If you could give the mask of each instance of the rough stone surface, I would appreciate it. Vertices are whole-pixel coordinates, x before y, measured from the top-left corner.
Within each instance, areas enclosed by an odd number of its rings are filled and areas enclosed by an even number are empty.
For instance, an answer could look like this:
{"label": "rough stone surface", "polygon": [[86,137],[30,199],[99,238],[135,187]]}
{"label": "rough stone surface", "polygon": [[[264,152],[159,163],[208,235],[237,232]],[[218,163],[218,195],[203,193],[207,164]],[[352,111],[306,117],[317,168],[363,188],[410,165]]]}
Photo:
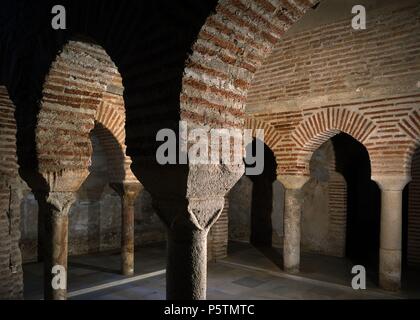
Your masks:
{"label": "rough stone surface", "polygon": [[284,225],[283,257],[284,269],[286,272],[295,273],[299,273],[300,255],[301,225],[301,219],[303,199],[301,189],[286,189],[285,194],[285,202]]}
{"label": "rough stone surface", "polygon": [[251,212],[252,190],[252,182],[247,176],[243,176],[232,189],[229,194],[229,202],[230,206],[229,213],[229,223],[228,227],[229,235],[229,239],[241,241],[249,242],[250,238],[251,227],[250,222]]}

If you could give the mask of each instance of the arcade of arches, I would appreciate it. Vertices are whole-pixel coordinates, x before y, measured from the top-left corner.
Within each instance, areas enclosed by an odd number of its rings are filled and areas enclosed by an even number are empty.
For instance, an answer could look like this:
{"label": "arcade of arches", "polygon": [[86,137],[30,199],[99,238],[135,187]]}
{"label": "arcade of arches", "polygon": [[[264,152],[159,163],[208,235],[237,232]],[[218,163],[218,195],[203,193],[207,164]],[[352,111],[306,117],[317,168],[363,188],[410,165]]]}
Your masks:
{"label": "arcade of arches", "polygon": [[[269,280],[258,280],[257,273],[298,282],[312,277],[319,283],[337,283],[351,290],[351,266],[363,265],[366,269],[369,287],[379,294],[407,295],[420,290],[420,32],[420,4],[415,0],[393,2],[314,0],[253,0],[159,1],[63,1],[67,11],[67,31],[52,30],[49,23],[50,1],[6,4],[0,19],[0,299],[35,298],[66,299],[74,289],[97,285],[116,280],[131,281],[142,288],[144,276],[165,268],[164,295],[157,298],[190,299],[222,298],[226,282],[254,289]],[[189,127],[264,129],[264,172],[257,176],[244,176],[245,165],[159,165],[156,161],[156,132],[165,127],[178,132],[179,120],[187,122]],[[367,30],[351,29],[351,7],[357,3],[365,6],[368,13]],[[64,286],[52,288],[52,267],[64,265]],[[268,287],[258,297],[276,298]],[[147,280],[152,288],[156,273]],[[238,279],[244,270],[253,274]],[[239,289],[229,288],[233,298]],[[102,265],[88,266],[97,260]]]}

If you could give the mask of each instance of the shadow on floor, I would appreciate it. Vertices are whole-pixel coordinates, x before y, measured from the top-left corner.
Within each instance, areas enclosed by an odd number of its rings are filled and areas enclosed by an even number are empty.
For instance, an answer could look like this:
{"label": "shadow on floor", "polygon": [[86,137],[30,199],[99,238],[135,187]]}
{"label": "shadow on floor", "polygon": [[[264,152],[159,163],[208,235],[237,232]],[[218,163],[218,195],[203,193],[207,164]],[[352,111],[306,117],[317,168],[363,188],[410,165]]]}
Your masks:
{"label": "shadow on floor", "polygon": [[121,271],[116,269],[107,268],[107,267],[100,266],[89,264],[77,262],[68,262],[68,267],[71,268],[78,268],[105,273],[116,274],[121,274]]}
{"label": "shadow on floor", "polygon": [[[351,263],[345,259],[304,254],[302,256],[302,271],[295,277],[282,272],[281,250],[274,248],[255,248],[245,243],[229,242],[229,254],[227,258],[208,264],[208,286],[207,295],[208,299],[237,300],[245,300],[272,299],[276,300],[293,299],[388,299],[420,297],[419,291],[417,295],[404,293],[396,295],[378,291],[374,285],[368,284],[368,290],[353,290],[350,285],[351,279]],[[80,290],[84,292],[74,295],[70,299],[95,300],[146,300],[165,299],[166,278],[162,272],[166,265],[166,249],[164,245],[139,248],[135,254],[135,277],[125,277],[119,274],[118,269],[120,262],[119,254],[101,254],[72,257],[69,266],[68,283],[69,293]],[[43,271],[41,262],[24,265],[25,289],[25,299],[38,299],[42,298]]]}
{"label": "shadow on floor", "polygon": [[281,254],[279,249],[271,247],[255,246],[255,250],[256,249],[261,253],[269,260],[273,263],[281,270],[283,269],[283,259],[282,254]]}
{"label": "shadow on floor", "polygon": [[[341,258],[317,254],[302,252],[300,270],[299,276],[307,277],[312,279],[334,283],[349,286],[354,275],[350,272],[355,264],[350,260],[346,258]],[[249,264],[255,267],[263,267],[276,272],[283,272],[283,266],[282,249],[273,247],[258,247],[252,246],[248,243],[230,241],[228,249],[228,260],[233,261],[232,258],[237,262],[244,264]],[[366,265],[367,286],[374,288],[378,288],[377,273],[377,267],[373,265]]]}

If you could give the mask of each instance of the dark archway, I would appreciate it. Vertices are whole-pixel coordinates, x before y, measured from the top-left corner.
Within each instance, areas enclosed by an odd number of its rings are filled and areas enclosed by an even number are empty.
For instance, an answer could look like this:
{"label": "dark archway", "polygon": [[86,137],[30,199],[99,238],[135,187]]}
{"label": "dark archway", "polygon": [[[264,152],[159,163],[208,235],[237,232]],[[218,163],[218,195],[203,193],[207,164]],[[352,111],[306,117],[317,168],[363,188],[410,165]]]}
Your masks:
{"label": "dark archway", "polygon": [[380,209],[380,191],[376,183],[371,180],[371,169],[369,155],[365,147],[359,142],[350,136],[344,133],[340,133],[332,138],[336,157],[336,168],[344,177],[347,183],[347,207],[346,240],[346,256],[355,264],[360,264],[366,267],[368,273],[372,272],[377,273],[379,260]]}
{"label": "dark archway", "polygon": [[[258,175],[247,175],[253,183],[251,209],[251,226],[250,243],[256,246],[271,247],[272,245],[272,236],[273,228],[272,221],[273,199],[273,183],[276,179],[276,175],[277,163],[273,151],[264,143],[264,168],[262,173]],[[256,147],[256,139],[254,139],[252,143],[252,149],[255,153]]]}

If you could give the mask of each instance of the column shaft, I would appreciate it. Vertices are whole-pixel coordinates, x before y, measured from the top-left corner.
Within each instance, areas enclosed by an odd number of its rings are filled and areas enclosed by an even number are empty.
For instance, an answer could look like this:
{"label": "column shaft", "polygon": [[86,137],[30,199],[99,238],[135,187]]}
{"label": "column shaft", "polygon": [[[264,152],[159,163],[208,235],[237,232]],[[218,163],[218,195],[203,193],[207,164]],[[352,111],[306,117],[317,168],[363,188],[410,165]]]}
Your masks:
{"label": "column shaft", "polygon": [[207,231],[203,230],[186,230],[182,231],[168,229],[168,255],[166,275],[167,285],[167,299],[171,300],[175,299],[186,300],[202,300],[206,299],[207,274]]}
{"label": "column shaft", "polygon": [[118,193],[121,198],[121,272],[123,275],[130,276],[134,274],[134,261],[135,239],[134,228],[135,230],[135,220],[134,216],[135,212],[135,201],[143,187],[139,182],[116,182],[109,185]]}
{"label": "column shaft", "polygon": [[402,249],[402,197],[403,189],[412,178],[409,176],[394,176],[385,175],[381,176],[375,176],[371,179],[376,181],[381,190],[381,220],[380,243],[379,281],[380,287],[387,290],[396,291],[400,289],[401,285],[401,271]]}
{"label": "column shaft", "polygon": [[[47,300],[65,300],[67,297],[67,281],[68,259],[68,214],[62,215],[50,215],[45,218],[45,233],[46,237],[44,241],[45,245],[44,268],[44,298]],[[65,269],[65,274],[60,274],[60,281],[64,281],[64,288],[57,289],[53,288],[53,277],[56,276],[52,273],[54,266],[61,266]]]}
{"label": "column shaft", "polygon": [[401,281],[402,231],[402,191],[387,190],[383,190],[381,197],[381,225],[380,248],[380,258],[379,281],[381,287],[385,289],[395,291],[399,289]]}
{"label": "column shaft", "polygon": [[67,269],[68,247],[68,213],[71,206],[75,200],[75,194],[72,192],[43,192],[35,194],[38,201],[40,213],[44,220],[44,225],[43,246],[44,254],[43,258],[44,264],[44,298],[47,300],[65,300],[67,297]]}
{"label": "column shaft", "polygon": [[167,228],[167,258],[166,281],[166,298],[170,300],[206,300],[207,273],[207,238],[209,230],[219,217],[222,211],[224,203],[224,196],[211,199],[160,199],[156,202],[157,212]]}
{"label": "column shaft", "polygon": [[300,265],[300,250],[301,228],[301,215],[302,205],[301,200],[299,197],[300,193],[300,189],[285,189],[285,194],[284,226],[283,259],[284,261],[284,271],[292,273],[298,273]]}
{"label": "column shaft", "polygon": [[135,241],[134,236],[134,205],[132,201],[124,200],[124,196],[122,201],[121,240],[121,269],[123,275],[134,275],[134,245]]}
{"label": "column shaft", "polygon": [[283,262],[285,271],[291,273],[298,273],[300,266],[300,250],[301,228],[301,213],[303,205],[302,188],[309,179],[309,176],[278,175],[277,178],[283,185],[285,189],[284,227],[283,252]]}

